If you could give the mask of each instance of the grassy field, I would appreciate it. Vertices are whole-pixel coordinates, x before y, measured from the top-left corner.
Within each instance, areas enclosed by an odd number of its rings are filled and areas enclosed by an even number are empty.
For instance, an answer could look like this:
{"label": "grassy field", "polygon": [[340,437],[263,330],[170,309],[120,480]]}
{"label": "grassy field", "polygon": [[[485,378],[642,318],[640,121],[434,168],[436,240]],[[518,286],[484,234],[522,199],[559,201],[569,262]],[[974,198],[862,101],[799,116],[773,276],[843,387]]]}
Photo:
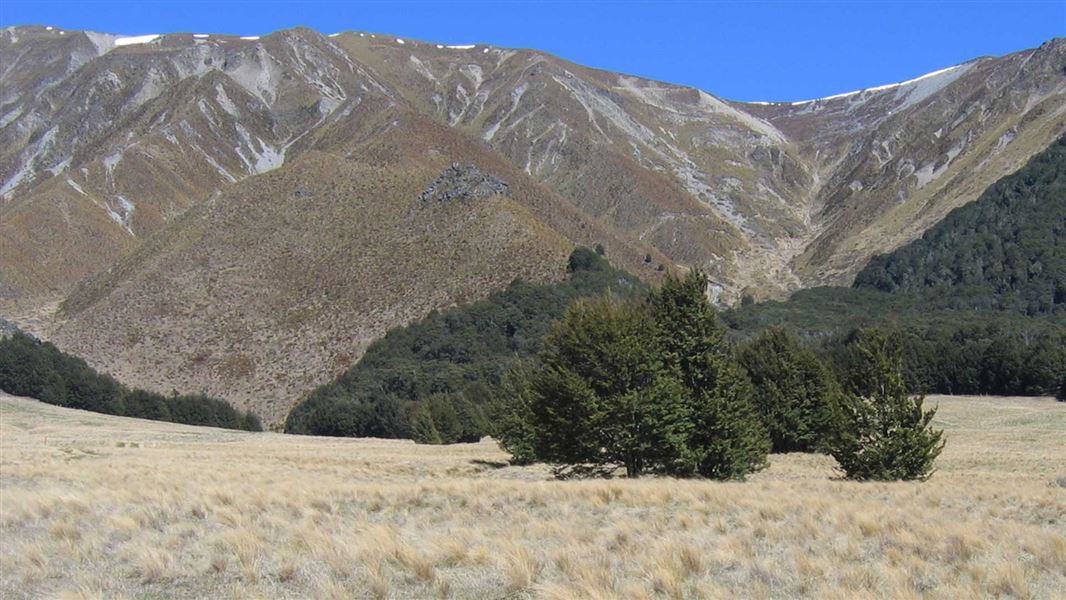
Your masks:
{"label": "grassy field", "polygon": [[858,484],[837,480],[831,458],[802,455],[774,456],[771,467],[744,484],[669,480],[553,481],[544,467],[511,468],[493,442],[433,448],[400,441],[330,439],[242,433],[104,416],[59,408],[0,394],[0,598],[131,598],[209,597],[428,598],[893,598],[1066,598],[1066,404],[1047,399],[934,397],[948,441],[937,472],[927,483]]}

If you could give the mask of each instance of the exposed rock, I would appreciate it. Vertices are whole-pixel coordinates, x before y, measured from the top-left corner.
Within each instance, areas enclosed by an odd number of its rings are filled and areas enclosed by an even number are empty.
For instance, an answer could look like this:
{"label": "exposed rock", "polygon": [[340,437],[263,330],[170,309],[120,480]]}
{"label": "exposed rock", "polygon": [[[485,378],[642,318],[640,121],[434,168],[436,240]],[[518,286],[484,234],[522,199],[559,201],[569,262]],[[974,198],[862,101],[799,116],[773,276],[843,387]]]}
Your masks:
{"label": "exposed rock", "polygon": [[441,202],[446,203],[455,200],[473,200],[498,195],[511,196],[508,184],[493,176],[483,172],[476,166],[453,163],[420,194],[419,198],[423,203],[434,202]]}

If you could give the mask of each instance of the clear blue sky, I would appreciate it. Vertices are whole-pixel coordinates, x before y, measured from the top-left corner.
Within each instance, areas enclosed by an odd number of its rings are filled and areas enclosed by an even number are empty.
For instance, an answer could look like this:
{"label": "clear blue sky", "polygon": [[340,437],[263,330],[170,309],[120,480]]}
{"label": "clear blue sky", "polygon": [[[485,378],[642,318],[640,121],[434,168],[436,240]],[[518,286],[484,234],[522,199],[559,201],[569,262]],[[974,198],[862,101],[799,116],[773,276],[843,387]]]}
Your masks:
{"label": "clear blue sky", "polygon": [[236,2],[191,0],[177,1],[98,1],[0,0],[0,25],[36,24],[128,34],[191,32],[255,35],[302,24],[326,33],[348,30],[373,31],[450,44],[480,43],[541,49],[582,64],[693,86],[727,98],[743,100],[796,100],[812,98],[903,80],[983,55],[997,55],[1033,47],[1054,37],[1066,36],[1066,0],[995,2],[736,2],[592,2],[576,3],[452,2]]}

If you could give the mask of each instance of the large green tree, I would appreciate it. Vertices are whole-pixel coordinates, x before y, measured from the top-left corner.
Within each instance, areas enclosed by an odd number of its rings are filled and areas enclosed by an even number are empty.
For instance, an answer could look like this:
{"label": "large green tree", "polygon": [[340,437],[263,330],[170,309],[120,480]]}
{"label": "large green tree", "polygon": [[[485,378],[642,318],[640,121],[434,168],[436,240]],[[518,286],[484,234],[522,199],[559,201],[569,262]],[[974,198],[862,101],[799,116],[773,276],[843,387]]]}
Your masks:
{"label": "large green tree", "polygon": [[937,409],[923,410],[923,397],[909,395],[900,371],[902,362],[898,344],[887,333],[877,330],[869,330],[856,343],[860,360],[854,362],[851,381],[862,383],[843,403],[843,426],[830,451],[847,478],[858,480],[926,480],[933,472],[933,463],[944,447],[943,432],[931,426]]}
{"label": "large green tree", "polygon": [[631,478],[647,472],[674,472],[687,459],[685,446],[691,423],[680,382],[664,368],[663,358],[655,343],[655,323],[639,304],[597,300],[576,302],[549,334],[540,358],[541,366],[531,381],[531,414],[536,427],[535,452],[540,460],[569,465],[608,468],[622,466]]}
{"label": "large green tree", "polygon": [[520,446],[530,437],[533,457],[562,465],[625,468],[628,476],[652,473],[725,479],[741,478],[765,465],[770,443],[751,402],[751,384],[730,353],[715,312],[706,297],[707,277],[694,272],[683,278],[669,278],[660,289],[643,302],[588,301],[577,303],[547,337],[539,366],[530,379],[528,408],[518,406],[509,412],[512,416],[527,411],[531,428],[507,426],[505,444]]}
{"label": "large green tree", "polygon": [[686,443],[687,454],[691,461],[685,467],[702,476],[719,479],[741,478],[766,466],[766,459],[770,446],[766,430],[760,421],[751,400],[753,391],[749,380],[732,356],[724,336],[724,329],[707,297],[708,279],[702,272],[692,271],[682,278],[669,277],[649,298],[648,304],[656,326],[656,344],[668,369],[680,379],[685,390],[682,399],[692,420]]}
{"label": "large green tree", "polygon": [[819,452],[827,449],[840,424],[840,406],[841,390],[830,370],[812,350],[803,347],[785,330],[776,326],[768,329],[741,350],[739,358],[754,386],[754,402],[760,417],[769,432],[774,452]]}

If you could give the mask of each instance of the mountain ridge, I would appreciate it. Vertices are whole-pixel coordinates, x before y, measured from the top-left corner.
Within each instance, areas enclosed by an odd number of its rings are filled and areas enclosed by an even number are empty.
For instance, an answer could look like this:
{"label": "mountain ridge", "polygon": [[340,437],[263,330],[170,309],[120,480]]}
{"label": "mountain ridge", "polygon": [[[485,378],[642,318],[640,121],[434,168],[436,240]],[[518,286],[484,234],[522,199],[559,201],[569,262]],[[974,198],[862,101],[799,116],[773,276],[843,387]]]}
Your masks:
{"label": "mountain ridge", "polygon": [[[299,390],[323,381],[355,360],[370,339],[439,307],[479,299],[518,276],[544,282],[561,276],[570,247],[601,243],[614,263],[652,282],[668,271],[701,268],[712,276],[711,297],[725,305],[747,296],[772,299],[815,284],[847,284],[868,259],[910,241],[1066,132],[1066,39],[1002,57],[977,59],[933,77],[800,104],[753,104],[724,100],[702,90],[584,67],[546,53],[475,44],[455,47],[358,31],[329,36],[301,27],[259,36],[168,34],[116,45],[115,38],[34,28],[0,30],[0,62],[13,66],[0,79],[0,308],[8,315],[65,297],[64,309],[47,325],[52,337],[101,368],[151,390],[183,385],[247,403],[274,403],[264,416],[282,414]],[[417,209],[418,197],[454,163],[467,164],[507,184],[512,195],[451,203],[432,215]],[[289,347],[278,337],[278,315],[290,314],[311,329],[294,331]],[[323,292],[362,300],[337,310],[315,298]],[[299,375],[268,392],[285,370]],[[370,284],[392,291],[381,296],[362,292]],[[410,238],[411,222],[427,229],[421,238]]]}

